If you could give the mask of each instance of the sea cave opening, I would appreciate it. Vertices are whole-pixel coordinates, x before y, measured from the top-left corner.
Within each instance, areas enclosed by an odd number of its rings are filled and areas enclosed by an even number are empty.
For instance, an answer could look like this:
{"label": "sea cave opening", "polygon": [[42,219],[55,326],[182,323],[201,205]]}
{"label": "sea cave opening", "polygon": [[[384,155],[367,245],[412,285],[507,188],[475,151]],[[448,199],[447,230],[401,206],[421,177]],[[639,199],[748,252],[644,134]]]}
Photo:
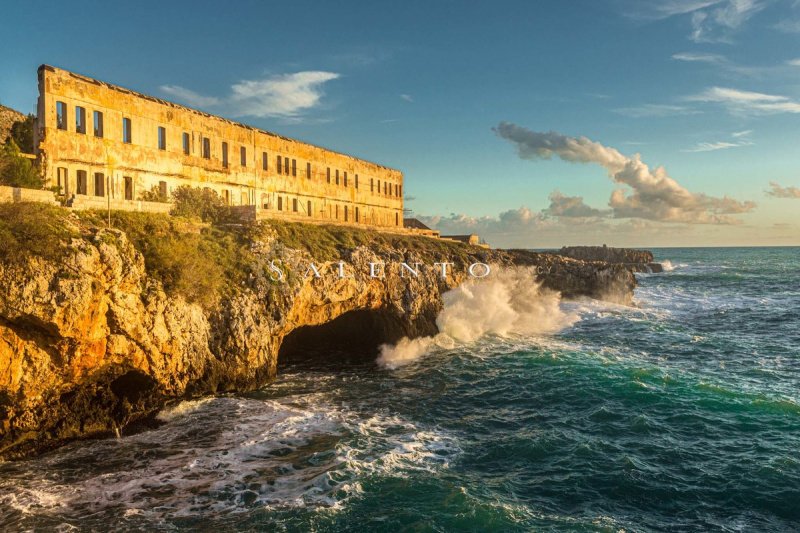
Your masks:
{"label": "sea cave opening", "polygon": [[302,365],[307,366],[342,366],[372,364],[379,354],[380,345],[387,343],[395,343],[407,334],[401,318],[387,310],[367,310],[352,310],[328,322],[319,325],[299,327],[292,331],[283,339],[278,355],[278,367]]}

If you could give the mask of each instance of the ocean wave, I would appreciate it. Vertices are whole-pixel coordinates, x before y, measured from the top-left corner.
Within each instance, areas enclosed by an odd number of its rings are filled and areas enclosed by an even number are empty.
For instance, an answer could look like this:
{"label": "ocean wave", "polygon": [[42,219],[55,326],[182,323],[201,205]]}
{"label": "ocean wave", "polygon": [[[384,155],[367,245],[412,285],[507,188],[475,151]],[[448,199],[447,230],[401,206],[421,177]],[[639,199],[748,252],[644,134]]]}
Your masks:
{"label": "ocean wave", "polygon": [[383,345],[377,363],[387,369],[394,369],[417,360],[435,348],[451,349],[457,345],[467,345],[487,336],[541,335],[555,333],[572,325],[580,319],[578,315],[566,312],[562,306],[559,293],[542,288],[540,283],[536,282],[534,272],[528,268],[508,268],[489,279],[471,280],[443,295],[443,308],[436,321],[439,332],[436,336],[414,339],[405,338],[393,345]]}
{"label": "ocean wave", "polygon": [[403,475],[409,471],[445,469],[460,450],[454,438],[435,428],[425,428],[392,415],[375,414],[365,417],[356,412],[319,402],[319,396],[311,395],[285,402],[224,397],[184,402],[161,414],[166,423],[160,428],[122,439],[76,443],[54,455],[29,462],[7,465],[0,486],[0,505],[15,511],[15,517],[0,518],[0,528],[20,523],[26,516],[64,518],[67,522],[91,516],[116,516],[125,520],[154,522],[183,517],[212,517],[259,508],[319,507],[336,510],[359,492],[362,481],[373,475]]}

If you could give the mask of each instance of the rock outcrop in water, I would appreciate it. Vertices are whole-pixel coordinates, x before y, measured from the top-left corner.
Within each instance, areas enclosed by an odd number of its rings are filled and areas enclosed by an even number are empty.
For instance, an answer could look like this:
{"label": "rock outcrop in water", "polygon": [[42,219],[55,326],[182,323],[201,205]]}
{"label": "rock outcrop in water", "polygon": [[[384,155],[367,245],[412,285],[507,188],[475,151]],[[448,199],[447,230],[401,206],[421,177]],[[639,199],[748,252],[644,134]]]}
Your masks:
{"label": "rock outcrop in water", "polygon": [[663,272],[662,264],[654,262],[654,257],[651,251],[622,248],[616,248],[604,246],[573,246],[571,247],[562,247],[558,253],[563,256],[586,261],[603,261],[613,263],[618,263],[628,265],[633,271],[643,272],[658,273]]}
{"label": "rock outcrop in water", "polygon": [[[240,269],[219,252],[200,247],[205,263],[151,265],[154,255],[151,226],[126,231],[102,228],[97,215],[66,215],[56,208],[46,208],[56,241],[27,234],[31,222],[23,216],[15,226],[0,227],[0,238],[37,253],[0,253],[0,458],[21,458],[76,438],[113,435],[152,423],[154,414],[170,402],[189,397],[257,388],[276,375],[279,357],[291,357],[316,345],[375,350],[379,343],[435,333],[442,294],[463,281],[472,262],[535,267],[544,286],[570,297],[586,296],[630,303],[636,280],[628,268],[618,264],[582,261],[553,254],[483,249],[421,237],[394,236],[344,228],[265,223],[257,233],[234,227],[208,238],[237,244],[238,257],[246,257],[246,274],[215,279],[220,298],[204,298],[174,280],[188,268],[196,270],[196,283],[203,283],[203,275],[220,277],[219,271],[206,270],[209,265],[227,263],[230,273]],[[119,226],[157,222],[167,224],[155,215],[131,214],[114,223]],[[328,245],[315,248],[286,237],[300,230]],[[186,224],[185,233],[174,238],[175,247],[210,229]],[[400,273],[400,262],[423,264],[419,278]],[[370,263],[385,263],[385,277],[370,277]],[[453,262],[450,274],[443,280],[436,262]],[[321,270],[318,278],[308,269],[311,261]],[[338,275],[339,261],[344,262],[345,278]],[[171,250],[157,252],[171,260]],[[276,264],[285,279],[277,280]]]}

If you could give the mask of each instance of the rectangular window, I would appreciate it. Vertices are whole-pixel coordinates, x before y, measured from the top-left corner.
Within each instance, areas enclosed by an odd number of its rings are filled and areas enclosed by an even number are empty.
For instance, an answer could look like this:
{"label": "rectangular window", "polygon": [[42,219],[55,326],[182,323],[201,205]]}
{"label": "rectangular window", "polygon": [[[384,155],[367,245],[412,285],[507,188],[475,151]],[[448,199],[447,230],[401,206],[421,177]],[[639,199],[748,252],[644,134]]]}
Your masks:
{"label": "rectangular window", "polygon": [[277,199],[277,208],[280,212],[282,209],[283,201],[282,203],[283,198],[279,196]]}
{"label": "rectangular window", "polygon": [[388,195],[388,182],[384,182],[384,195]]}
{"label": "rectangular window", "polygon": [[355,209],[355,222],[358,223],[360,218],[359,207],[356,206]]}
{"label": "rectangular window", "polygon": [[242,146],[241,148],[240,146],[240,163],[242,167],[246,167],[247,165],[247,158],[246,147]]}
{"label": "rectangular window", "polygon": [[381,184],[380,180],[377,180],[377,194],[379,194],[380,196],[381,190]]}
{"label": "rectangular window", "polygon": [[86,195],[88,190],[87,183],[87,172],[84,170],[78,170],[76,174],[77,176],[77,194]]}
{"label": "rectangular window", "polygon": [[335,217],[338,221],[339,217],[339,207],[338,203],[335,207]]}
{"label": "rectangular window", "polygon": [[222,191],[222,197],[225,205],[230,205],[230,191],[226,189]]}
{"label": "rectangular window", "polygon": [[57,178],[58,194],[60,195],[67,194],[68,174],[68,169],[64,167],[57,167]]}
{"label": "rectangular window", "polygon": [[94,195],[100,197],[105,196],[105,178],[103,173],[94,173]]}
{"label": "rectangular window", "polygon": [[289,175],[290,169],[290,161],[288,157],[285,157],[284,160],[284,173],[285,175]]}
{"label": "rectangular window", "polygon": [[166,150],[166,131],[164,127],[158,127],[158,146],[159,150]]}
{"label": "rectangular window", "polygon": [[402,185],[399,185],[399,192],[398,196],[401,197],[402,197]]}
{"label": "rectangular window", "polygon": [[278,174],[282,174],[283,169],[282,162],[282,158],[279,154],[276,158],[276,163],[277,161],[276,167],[277,165],[277,170]]}
{"label": "rectangular window", "polygon": [[370,192],[373,193],[374,193],[374,179],[372,178],[370,178]]}
{"label": "rectangular window", "polygon": [[307,179],[311,179],[311,164],[309,161],[306,166],[306,171]]}
{"label": "rectangular window", "polygon": [[312,216],[312,204],[310,200],[308,201],[307,202],[307,214],[309,217]]}
{"label": "rectangular window", "polygon": [[76,129],[76,133],[86,134],[86,112],[85,108],[80,106],[76,106],[75,109]]}
{"label": "rectangular window", "polygon": [[67,108],[65,102],[57,101],[56,109],[57,113],[57,128],[63,130],[67,130]]}
{"label": "rectangular window", "polygon": [[355,176],[355,183],[354,185],[357,190],[359,186],[359,177],[357,173]]}
{"label": "rectangular window", "polygon": [[297,173],[296,163],[296,159],[292,159],[292,176],[295,177],[296,177]]}
{"label": "rectangular window", "polygon": [[122,137],[124,143],[130,144],[132,141],[132,126],[130,118],[123,118],[122,124],[123,128]]}
{"label": "rectangular window", "polygon": [[344,221],[347,222],[348,220],[348,206],[344,206]]}
{"label": "rectangular window", "polygon": [[159,181],[159,195],[162,200],[166,200],[168,195],[167,184],[165,181]]}
{"label": "rectangular window", "polygon": [[298,201],[295,197],[295,199],[293,199],[293,212],[298,212]]}
{"label": "rectangular window", "polygon": [[202,140],[202,157],[206,159],[210,159],[210,139],[206,137],[205,136]]}
{"label": "rectangular window", "polygon": [[222,148],[222,164],[223,168],[228,168],[228,146],[227,142],[223,142],[221,146]]}
{"label": "rectangular window", "polygon": [[345,188],[348,186],[348,174],[345,170],[343,177],[343,184]]}
{"label": "rectangular window", "polygon": [[103,113],[99,111],[93,111],[93,122],[94,136],[99,138],[103,138]]}
{"label": "rectangular window", "polygon": [[268,156],[267,152],[262,152],[262,169],[265,171],[269,170],[268,169]]}
{"label": "rectangular window", "polygon": [[399,226],[399,214],[397,213],[395,213],[395,225],[398,226]]}
{"label": "rectangular window", "polygon": [[330,169],[328,166],[326,171],[327,177],[327,183],[330,184],[331,182],[331,174]]}
{"label": "rectangular window", "polygon": [[335,170],[335,184],[338,186],[340,184],[339,169]]}
{"label": "rectangular window", "polygon": [[191,149],[190,141],[190,137],[189,133],[185,132],[182,134],[183,150],[184,154],[186,155],[190,155]]}
{"label": "rectangular window", "polygon": [[123,178],[124,182],[124,196],[125,200],[133,200],[133,181],[131,177],[126,176]]}

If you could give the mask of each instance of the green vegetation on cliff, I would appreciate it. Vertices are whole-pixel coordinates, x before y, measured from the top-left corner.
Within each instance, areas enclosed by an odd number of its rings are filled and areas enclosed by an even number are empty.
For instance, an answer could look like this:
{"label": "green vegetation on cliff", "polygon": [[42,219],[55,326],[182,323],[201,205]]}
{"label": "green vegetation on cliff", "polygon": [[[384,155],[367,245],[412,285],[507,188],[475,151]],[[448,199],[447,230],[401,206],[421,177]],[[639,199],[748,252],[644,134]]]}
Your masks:
{"label": "green vegetation on cliff", "polygon": [[[274,239],[287,248],[305,250],[316,262],[337,261],[359,246],[398,251],[412,250],[435,260],[445,258],[461,267],[471,261],[469,247],[464,244],[428,238],[331,225],[318,225],[271,220],[250,224],[205,223],[197,219],[209,212],[201,204],[192,203],[179,209],[188,216],[172,216],[161,214],[115,211],[111,212],[111,227],[123,231],[136,249],[142,254],[148,274],[161,282],[168,294],[179,295],[210,310],[222,298],[231,296],[247,283],[256,268],[263,269],[264,265],[256,260],[253,250],[258,242]],[[63,208],[35,203],[0,204],[0,259],[7,261],[20,261],[33,255],[48,259],[57,259],[67,252],[72,239],[94,239],[99,229],[107,227],[107,213],[102,211],[72,212]],[[114,244],[114,239],[108,234],[103,234],[107,244]],[[212,218],[221,218],[217,212]]]}

